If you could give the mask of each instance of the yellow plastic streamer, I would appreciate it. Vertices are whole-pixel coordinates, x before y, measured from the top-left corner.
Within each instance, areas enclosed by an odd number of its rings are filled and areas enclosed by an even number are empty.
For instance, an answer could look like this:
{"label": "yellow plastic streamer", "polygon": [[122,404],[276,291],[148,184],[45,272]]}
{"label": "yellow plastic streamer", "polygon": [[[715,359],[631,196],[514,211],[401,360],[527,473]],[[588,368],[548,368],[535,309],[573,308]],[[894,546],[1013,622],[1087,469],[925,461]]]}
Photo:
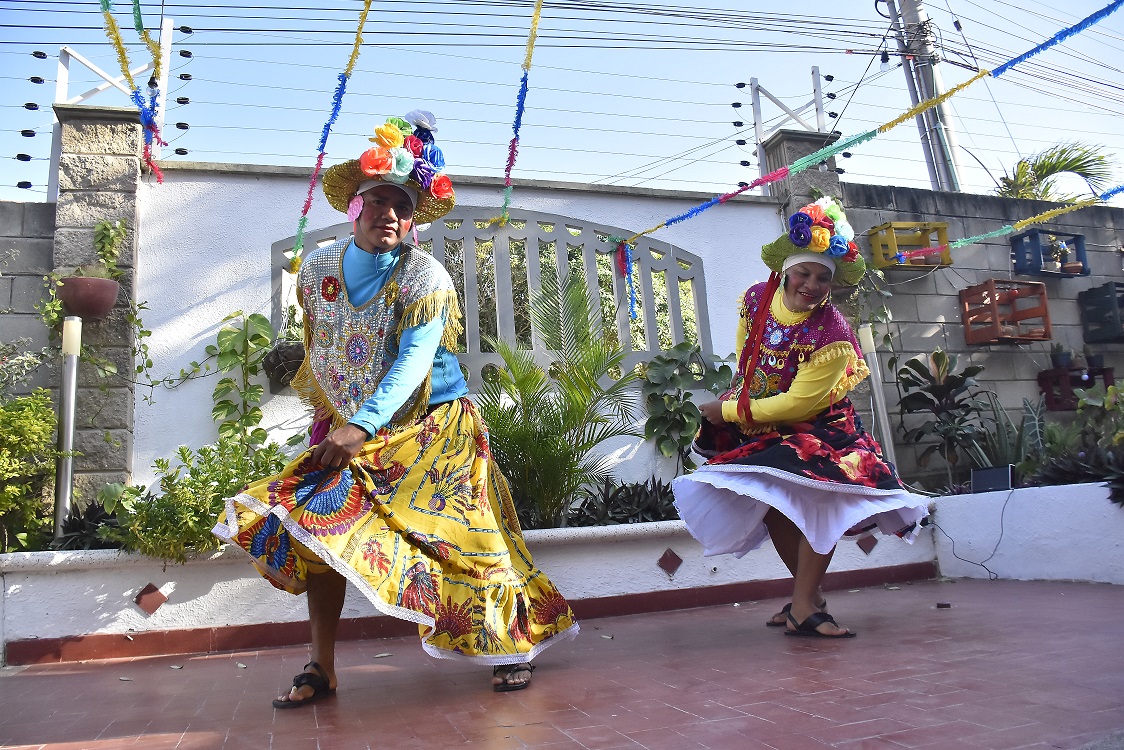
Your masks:
{"label": "yellow plastic streamer", "polygon": [[639,238],[652,233],[666,227],[666,222],[661,222],[661,223],[649,229],[633,235],[624,241],[624,244],[632,244]]}
{"label": "yellow plastic streamer", "polygon": [[982,78],[991,74],[989,70],[980,70],[975,76],[936,97],[923,101],[894,120],[877,128],[879,133],[884,133],[900,124],[941,103]]}
{"label": "yellow plastic streamer", "polygon": [[530,28],[525,57],[522,68],[528,71],[531,67],[531,62],[535,43],[537,36],[537,30],[541,15],[543,0],[538,0],[534,11]]}
{"label": "yellow plastic streamer", "polygon": [[369,12],[372,0],[364,0],[364,4],[363,9],[359,18],[356,37],[354,43],[352,52],[345,70],[345,76],[350,77],[357,62],[359,56],[362,43],[362,30]]}
{"label": "yellow plastic streamer", "polygon": [[1043,213],[1017,222],[1012,225],[1015,231],[1020,231],[1029,226],[1047,221],[1058,216],[1101,203],[1099,198],[1094,197],[1059,208],[1048,211]]}
{"label": "yellow plastic streamer", "polygon": [[150,33],[146,30],[142,30],[141,37],[145,44],[149,50],[153,60],[153,71],[152,78],[159,80],[161,72],[161,51],[159,43],[151,38]]}
{"label": "yellow plastic streamer", "polygon": [[122,41],[120,30],[115,20],[110,12],[107,10],[102,12],[105,20],[106,30],[106,34],[115,49],[122,72],[131,89],[136,89],[137,87],[131,75],[127,52]]}

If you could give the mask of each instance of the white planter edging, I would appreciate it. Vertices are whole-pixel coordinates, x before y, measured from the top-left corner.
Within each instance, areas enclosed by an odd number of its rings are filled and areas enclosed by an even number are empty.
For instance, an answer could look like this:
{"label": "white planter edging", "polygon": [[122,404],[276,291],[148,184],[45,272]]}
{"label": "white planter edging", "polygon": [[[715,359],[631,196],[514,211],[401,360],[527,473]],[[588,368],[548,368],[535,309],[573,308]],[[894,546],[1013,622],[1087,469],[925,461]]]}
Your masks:
{"label": "white planter edging", "polygon": [[1022,580],[1069,580],[1124,584],[1124,509],[1109,501],[1109,488],[1098,483],[1030,488],[936,498],[933,519],[943,532],[935,531],[937,556],[942,574],[951,577],[989,578],[987,570],[969,561],[983,563],[1000,578]]}
{"label": "white planter edging", "polygon": [[[255,572],[242,551],[231,547],[178,565],[113,550],[0,554],[3,599],[0,605],[0,638],[4,642],[89,635],[305,621],[305,599],[276,590]],[[788,574],[771,548],[760,548],[738,561],[730,557],[703,558],[699,544],[689,536],[681,520],[620,526],[525,531],[525,540],[537,563],[571,601],[785,578]],[[912,545],[886,539],[867,557],[853,543],[843,543],[833,561],[831,571],[863,570],[934,561],[935,553],[931,536],[926,532]],[[146,615],[132,600],[150,582],[169,598],[152,616]],[[377,614],[364,597],[349,589],[343,618],[369,617]],[[655,563],[669,547],[684,560],[674,576],[669,576]]]}

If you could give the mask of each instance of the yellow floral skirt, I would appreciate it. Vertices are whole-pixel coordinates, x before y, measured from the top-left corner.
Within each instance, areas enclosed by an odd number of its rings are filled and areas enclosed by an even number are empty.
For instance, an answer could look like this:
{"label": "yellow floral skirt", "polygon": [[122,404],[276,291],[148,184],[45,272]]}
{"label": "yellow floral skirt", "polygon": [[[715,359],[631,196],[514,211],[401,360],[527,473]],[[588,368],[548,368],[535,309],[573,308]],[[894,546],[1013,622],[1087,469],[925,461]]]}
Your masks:
{"label": "yellow floral skirt", "polygon": [[578,626],[566,600],[543,573],[536,568],[525,545],[506,480],[499,471],[489,451],[487,428],[467,398],[444,404],[408,428],[391,433],[384,430],[369,441],[346,469],[331,472],[313,464],[310,450],[301,454],[278,475],[255,482],[227,502],[213,533],[247,551],[257,569],[277,587],[297,595],[306,589],[308,574],[335,570],[358,588],[381,613],[418,623],[424,649],[435,657],[468,659],[494,665],[528,661],[553,642],[577,636]]}

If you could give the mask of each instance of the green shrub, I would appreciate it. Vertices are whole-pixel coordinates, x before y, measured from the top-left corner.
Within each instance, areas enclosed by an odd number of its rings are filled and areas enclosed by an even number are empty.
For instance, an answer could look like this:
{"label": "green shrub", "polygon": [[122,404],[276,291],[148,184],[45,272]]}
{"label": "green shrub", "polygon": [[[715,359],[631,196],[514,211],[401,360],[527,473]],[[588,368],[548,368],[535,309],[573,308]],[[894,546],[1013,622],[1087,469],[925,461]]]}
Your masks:
{"label": "green shrub", "polygon": [[190,553],[217,549],[221,543],[211,532],[217,517],[223,509],[223,499],[237,495],[247,480],[278,474],[288,461],[279,444],[271,443],[253,451],[247,451],[245,442],[235,435],[225,435],[214,444],[194,450],[182,445],[176,453],[180,463],[173,468],[169,459],[158,459],[153,463],[160,476],[160,495],[149,495],[117,508],[118,528],[107,531],[107,537],[121,543],[125,549],[159,559],[183,562]]}
{"label": "green shrub", "polygon": [[45,489],[53,477],[56,459],[59,454],[54,445],[56,422],[55,412],[48,390],[36,389],[30,395],[0,399],[0,552],[41,549],[53,523],[53,505],[45,495]]}
{"label": "green shrub", "polygon": [[669,457],[676,456],[680,469],[691,470],[696,467],[690,457],[691,446],[702,423],[702,414],[692,399],[691,389],[700,389],[718,394],[730,385],[733,374],[732,368],[716,356],[703,354],[698,344],[683,342],[654,357],[644,366],[641,385],[645,405],[649,416],[645,424],[644,439],[652,440],[662,455]]}
{"label": "green shrub", "polygon": [[666,483],[653,476],[649,481],[617,485],[608,479],[598,490],[588,492],[579,504],[568,511],[567,520],[568,526],[597,526],[673,520],[678,520],[679,516],[675,507],[670,483]]}

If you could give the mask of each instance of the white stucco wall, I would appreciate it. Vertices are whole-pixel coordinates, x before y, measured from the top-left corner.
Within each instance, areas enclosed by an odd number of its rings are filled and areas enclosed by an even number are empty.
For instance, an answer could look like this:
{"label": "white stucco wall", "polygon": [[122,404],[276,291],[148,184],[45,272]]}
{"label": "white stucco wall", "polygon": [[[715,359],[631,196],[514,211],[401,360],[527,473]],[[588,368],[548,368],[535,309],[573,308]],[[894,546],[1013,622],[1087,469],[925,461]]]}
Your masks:
{"label": "white stucco wall", "polygon": [[[150,558],[111,551],[15,553],[0,555],[0,578],[3,594],[0,610],[0,643],[35,638],[228,626],[306,620],[306,600],[275,589],[254,571],[243,551],[228,545],[223,551],[179,565],[166,565]],[[770,545],[754,551],[739,560],[726,556],[706,558],[681,521],[620,526],[530,531],[524,537],[538,567],[548,574],[562,593],[572,600],[704,587],[788,577],[788,573]],[[931,561],[936,558],[931,535],[924,533],[911,545],[895,539],[882,540],[868,557],[851,542],[841,543],[832,563],[831,571],[870,569]],[[132,600],[150,582],[169,598],[152,616],[146,615]],[[343,616],[349,618],[377,615],[373,605],[349,585]],[[658,559],[669,547],[684,560],[672,577],[657,566]]]}
{"label": "white stucco wall", "polygon": [[[294,234],[308,184],[308,172],[292,168],[167,164],[163,185],[147,180],[139,190],[138,298],[148,303],[142,319],[152,334],[148,342],[156,376],[177,373],[192,361],[202,361],[224,317],[234,311],[270,313],[270,244]],[[758,254],[761,245],[776,238],[781,226],[775,203],[767,198],[739,198],[653,235],[703,258],[715,351],[733,352],[737,297],[749,285],[768,276]],[[710,199],[711,195],[553,184],[546,186],[517,186],[512,207],[567,216],[633,231],[644,230]],[[178,445],[197,447],[215,441],[217,434],[210,416],[211,392],[216,379],[213,375],[170,390],[156,390],[153,405],[137,399],[133,459],[134,484],[151,483],[153,458],[172,455]],[[283,438],[305,425],[303,409],[292,395],[265,395],[266,426]],[[609,447],[624,461],[618,473],[624,480],[643,480],[662,466],[648,445],[619,443]],[[459,205],[500,207],[503,187],[497,180],[454,178]],[[308,223],[309,231],[338,223],[342,216],[329,207],[318,188]]]}
{"label": "white stucco wall", "polygon": [[934,534],[941,573],[951,577],[989,578],[991,570],[998,578],[1024,580],[1071,580],[1124,584],[1124,509],[1110,501],[1108,488],[1101,484],[1078,484],[940,497],[934,500],[933,519],[939,527]]}

